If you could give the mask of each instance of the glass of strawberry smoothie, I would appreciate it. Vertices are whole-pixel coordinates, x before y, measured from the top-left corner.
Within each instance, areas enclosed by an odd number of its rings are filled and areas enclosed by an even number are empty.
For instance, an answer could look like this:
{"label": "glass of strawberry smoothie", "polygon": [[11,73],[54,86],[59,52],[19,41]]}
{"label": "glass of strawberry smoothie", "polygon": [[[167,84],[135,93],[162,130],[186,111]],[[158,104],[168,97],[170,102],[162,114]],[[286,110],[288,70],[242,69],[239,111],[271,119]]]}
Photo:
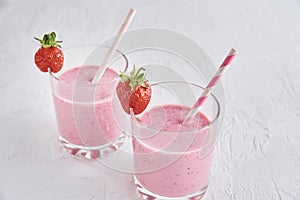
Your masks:
{"label": "glass of strawberry smoothie", "polygon": [[70,48],[64,50],[65,62],[60,74],[54,74],[50,72],[50,79],[59,133],[59,140],[65,150],[71,154],[88,158],[97,158],[105,156],[117,150],[122,144],[124,136],[123,129],[120,121],[116,121],[115,115],[118,113],[118,106],[113,106],[114,98],[113,92],[119,80],[118,75],[120,71],[126,71],[128,64],[126,56],[119,51],[115,52],[101,80],[96,84],[91,82],[109,47],[98,45],[81,45]]}
{"label": "glass of strawberry smoothie", "polygon": [[131,130],[133,138],[134,164],[135,170],[134,177],[137,188],[143,199],[176,200],[201,199],[204,195],[208,186],[213,157],[213,150],[218,137],[219,127],[220,104],[214,95],[209,96],[205,104],[189,124],[181,124],[184,118],[203,90],[203,88],[197,85],[185,82],[175,81],[169,81],[152,84],[152,97],[148,107],[141,115],[135,115],[131,112]]}

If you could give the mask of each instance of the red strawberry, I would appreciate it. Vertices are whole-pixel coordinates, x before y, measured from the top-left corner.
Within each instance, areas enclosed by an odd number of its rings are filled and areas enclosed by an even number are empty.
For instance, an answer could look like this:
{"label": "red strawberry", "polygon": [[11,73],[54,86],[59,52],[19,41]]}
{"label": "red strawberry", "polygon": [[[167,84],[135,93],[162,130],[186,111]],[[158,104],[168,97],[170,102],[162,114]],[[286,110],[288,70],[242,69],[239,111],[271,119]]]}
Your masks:
{"label": "red strawberry", "polygon": [[42,45],[35,54],[34,58],[36,66],[43,72],[47,72],[49,67],[50,68],[52,72],[56,73],[57,72],[61,69],[63,65],[64,57],[62,50],[60,49],[61,47],[59,43],[63,42],[61,41],[55,41],[56,35],[53,31],[51,34],[46,34],[44,35],[42,40],[40,39],[35,37],[34,39],[38,40],[41,44]]}
{"label": "red strawberry", "polygon": [[133,110],[134,114],[139,114],[144,111],[148,104],[151,98],[151,88],[146,79],[145,78],[145,73],[140,73],[146,69],[142,68],[139,68],[136,72],[135,66],[136,65],[134,65],[129,77],[122,72],[120,75],[121,80],[118,84],[116,89],[117,95],[124,110],[129,114],[131,107]]}

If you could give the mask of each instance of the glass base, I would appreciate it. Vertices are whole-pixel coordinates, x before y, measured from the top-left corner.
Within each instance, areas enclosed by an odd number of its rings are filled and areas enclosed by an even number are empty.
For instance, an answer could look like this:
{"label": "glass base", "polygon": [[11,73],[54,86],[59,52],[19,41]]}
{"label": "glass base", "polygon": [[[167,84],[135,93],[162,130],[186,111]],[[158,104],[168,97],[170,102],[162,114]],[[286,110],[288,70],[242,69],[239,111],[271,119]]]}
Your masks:
{"label": "glass base", "polygon": [[67,153],[71,154],[75,156],[83,157],[89,159],[93,159],[106,157],[107,156],[114,152],[122,146],[125,136],[123,133],[118,139],[112,142],[105,145],[99,146],[87,147],[83,146],[75,145],[71,143],[65,139],[63,137],[59,136],[59,141],[61,145]]}
{"label": "glass base", "polygon": [[134,175],[134,182],[137,187],[137,189],[141,196],[143,200],[201,200],[205,194],[207,190],[208,186],[208,185],[201,189],[199,192],[192,194],[180,197],[167,197],[158,195],[151,192],[144,188],[140,183]]}

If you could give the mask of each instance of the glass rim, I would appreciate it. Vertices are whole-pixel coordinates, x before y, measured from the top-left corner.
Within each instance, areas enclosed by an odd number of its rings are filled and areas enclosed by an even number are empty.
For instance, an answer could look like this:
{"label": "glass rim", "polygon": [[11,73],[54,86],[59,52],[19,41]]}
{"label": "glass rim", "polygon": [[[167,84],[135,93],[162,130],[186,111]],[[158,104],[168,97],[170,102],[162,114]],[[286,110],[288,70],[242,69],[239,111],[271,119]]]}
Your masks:
{"label": "glass rim", "polygon": [[[76,85],[76,87],[88,87],[101,85],[106,84],[108,84],[119,80],[119,77],[117,77],[113,79],[112,80],[94,83],[83,84],[73,83],[67,82],[59,78],[60,77],[50,71],[48,73],[50,78],[63,84],[68,85]],[[79,47],[85,46],[89,46],[93,47],[94,45],[95,49],[91,51],[94,51],[98,46],[104,47],[109,49],[110,47],[111,46],[100,44],[80,44],[76,45],[63,49],[63,52],[72,49]],[[126,72],[128,68],[129,64],[129,61],[127,57],[123,52],[118,49],[116,49],[115,52],[116,52],[120,55],[119,56],[124,58],[125,62],[124,72]],[[82,68],[89,65],[81,65],[80,68]]]}
{"label": "glass rim", "polygon": [[[176,131],[178,132],[163,131],[164,134],[172,134],[176,133],[185,134],[194,134],[195,132],[204,131],[208,129],[213,125],[214,125],[219,118],[220,116],[220,110],[221,108],[220,103],[217,97],[212,93],[209,96],[215,101],[217,108],[217,112],[216,114],[210,122],[210,123],[203,127],[202,128],[190,131]],[[130,111],[130,116],[134,119],[134,123],[135,123],[141,127],[151,131],[156,131],[162,132],[162,131],[150,127],[146,124],[139,120],[137,116],[133,113],[132,108]],[[205,89],[205,88],[196,84],[188,82],[182,81],[164,81],[160,82],[154,83],[150,85],[151,87],[154,86],[167,83],[181,83],[191,85],[199,88],[203,90]],[[138,137],[137,139],[139,139]]]}

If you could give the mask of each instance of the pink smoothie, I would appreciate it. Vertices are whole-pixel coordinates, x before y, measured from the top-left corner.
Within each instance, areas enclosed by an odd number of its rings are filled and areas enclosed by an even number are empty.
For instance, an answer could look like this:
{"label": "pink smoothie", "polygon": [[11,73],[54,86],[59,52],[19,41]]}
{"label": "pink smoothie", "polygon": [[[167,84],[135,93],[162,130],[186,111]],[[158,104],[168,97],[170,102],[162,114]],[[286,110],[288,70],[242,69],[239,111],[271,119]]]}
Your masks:
{"label": "pink smoothie", "polygon": [[117,83],[118,73],[111,69],[107,68],[102,78],[98,84],[91,86],[91,82],[98,68],[95,66],[85,66],[83,67],[77,67],[67,71],[58,78],[62,81],[56,82],[53,86],[53,96],[58,126],[61,137],[69,143],[81,146],[90,147],[94,147],[104,145],[117,139],[122,132],[115,121],[112,109],[112,100],[113,92]]}
{"label": "pink smoothie", "polygon": [[209,153],[206,157],[199,159],[200,150],[209,132],[209,129],[201,129],[210,123],[207,117],[199,112],[191,124],[184,126],[180,124],[189,110],[189,108],[177,105],[165,105],[161,107],[154,107],[140,117],[140,120],[156,131],[152,131],[152,136],[149,131],[142,127],[133,129],[133,134],[138,134],[139,139],[135,138],[133,141],[133,147],[135,154],[135,167],[137,172],[144,170],[150,172],[136,173],[135,176],[138,182],[147,190],[158,195],[168,197],[181,197],[187,195],[195,194],[200,191],[205,189],[208,184],[212,159],[212,153]]}

